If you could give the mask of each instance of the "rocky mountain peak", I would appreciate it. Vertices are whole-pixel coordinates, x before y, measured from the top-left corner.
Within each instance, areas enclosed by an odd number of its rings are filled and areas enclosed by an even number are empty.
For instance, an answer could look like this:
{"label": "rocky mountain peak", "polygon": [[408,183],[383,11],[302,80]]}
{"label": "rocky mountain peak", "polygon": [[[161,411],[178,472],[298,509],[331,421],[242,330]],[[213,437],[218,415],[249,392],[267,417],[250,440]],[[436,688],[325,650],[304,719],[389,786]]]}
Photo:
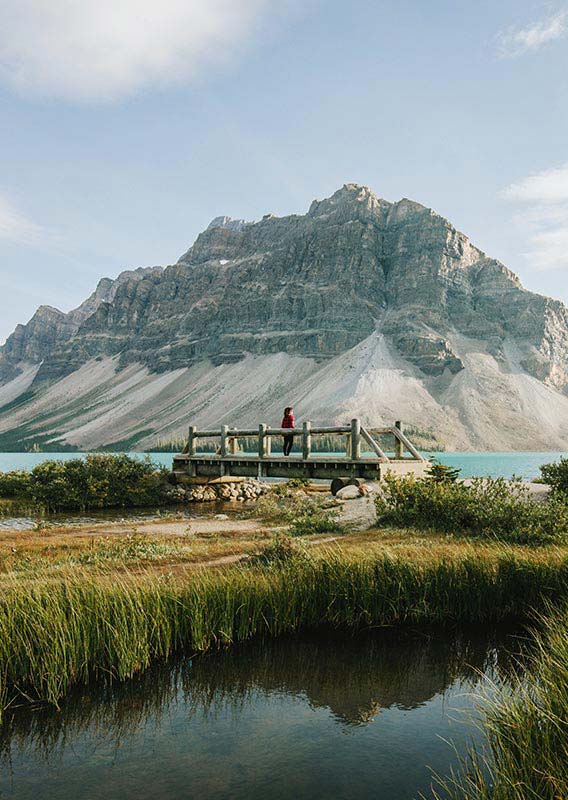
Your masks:
{"label": "rocky mountain peak", "polygon": [[353,183],[346,183],[330,197],[323,200],[314,200],[310,206],[307,216],[318,217],[334,214],[338,216],[345,216],[351,214],[356,218],[362,215],[376,213],[380,214],[391,206],[389,202],[378,197],[370,188]]}
{"label": "rocky mountain peak", "polygon": [[[143,369],[147,382],[164,372],[163,388],[185,373],[206,393],[215,384],[223,401],[212,400],[208,424],[225,421],[225,379],[234,374],[236,395],[251,393],[250,408],[258,410],[255,398],[269,387],[289,387],[269,392],[271,399],[285,393],[297,405],[303,398],[299,375],[321,375],[312,392],[325,391],[347,415],[360,412],[348,397],[364,390],[366,406],[383,410],[391,423],[399,412],[394,408],[409,392],[408,420],[428,428],[429,408],[448,409],[456,426],[476,432],[478,444],[488,441],[481,422],[489,414],[488,430],[511,424],[500,421],[518,388],[518,407],[525,408],[527,391],[552,392],[553,403],[566,410],[566,441],[568,446],[568,313],[563,304],[524,290],[515,274],[476,247],[446,219],[424,205],[405,198],[393,203],[380,198],[367,187],[348,182],[326,199],[313,201],[307,214],[279,217],[267,215],[255,223],[218,216],[174,266],[125,271],[115,280],[103,279],[86,302],[68,314],[42,306],[27,325],[19,325],[0,351],[0,388],[34,363],[33,387],[51,386],[72,373],[79,375],[104,361],[111,376]],[[258,379],[247,375],[248,368],[273,363],[275,372],[259,367]],[[477,394],[485,373],[493,375],[490,389]],[[201,409],[208,405],[196,393],[194,400]],[[153,414],[154,403],[148,403],[144,414]],[[332,405],[320,414],[332,417]],[[337,375],[352,376],[343,384]]]}
{"label": "rocky mountain peak", "polygon": [[234,219],[228,216],[217,216],[211,221],[207,227],[207,230],[218,228],[223,228],[236,231],[242,231],[246,225],[253,224],[242,219]]}
{"label": "rocky mountain peak", "polygon": [[36,322],[41,320],[58,319],[65,316],[63,312],[51,305],[44,304],[39,306],[32,317],[30,321],[35,320]]}

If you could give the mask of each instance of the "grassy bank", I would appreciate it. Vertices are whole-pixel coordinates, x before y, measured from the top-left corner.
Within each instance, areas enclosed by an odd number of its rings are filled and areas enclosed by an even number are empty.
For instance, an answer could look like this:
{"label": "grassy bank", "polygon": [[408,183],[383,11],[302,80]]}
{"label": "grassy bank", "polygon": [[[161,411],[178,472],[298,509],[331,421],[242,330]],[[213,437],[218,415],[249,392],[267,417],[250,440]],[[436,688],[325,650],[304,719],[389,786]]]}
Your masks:
{"label": "grassy bank", "polygon": [[454,800],[561,800],[568,797],[568,607],[550,612],[549,616],[539,620],[539,632],[536,637],[536,652],[522,681],[487,704],[484,714],[483,724],[488,743],[485,752],[473,752],[456,775],[441,781],[442,797]]}
{"label": "grassy bank", "polygon": [[166,573],[113,571],[103,572],[77,568],[26,580],[8,574],[2,580],[0,612],[0,672],[4,705],[19,697],[57,703],[73,683],[84,683],[97,677],[127,678],[157,658],[164,658],[176,650],[199,650],[260,635],[276,635],[324,625],[339,629],[406,623],[490,622],[524,615],[545,601],[568,597],[568,550],[544,547],[535,552],[501,546],[426,547],[418,545],[363,545],[360,539],[348,545],[324,546],[317,549],[295,548],[288,557],[264,566],[259,561],[238,567]]}

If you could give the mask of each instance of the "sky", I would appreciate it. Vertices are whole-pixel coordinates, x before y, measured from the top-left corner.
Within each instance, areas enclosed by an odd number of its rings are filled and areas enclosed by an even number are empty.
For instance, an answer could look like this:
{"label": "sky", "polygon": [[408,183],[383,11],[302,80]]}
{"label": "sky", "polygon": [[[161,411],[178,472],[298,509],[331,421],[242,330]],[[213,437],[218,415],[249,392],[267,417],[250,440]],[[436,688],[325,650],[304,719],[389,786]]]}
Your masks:
{"label": "sky", "polygon": [[527,288],[568,301],[568,4],[519,0],[356,0],[158,0],[2,0],[0,7],[0,342],[43,303],[68,311],[79,304],[104,276],[115,277],[122,269],[174,263],[215,215],[259,220],[264,214],[305,213],[313,199],[326,197],[346,182],[362,183],[390,201],[411,197],[445,216],[483,250],[517,272]]}

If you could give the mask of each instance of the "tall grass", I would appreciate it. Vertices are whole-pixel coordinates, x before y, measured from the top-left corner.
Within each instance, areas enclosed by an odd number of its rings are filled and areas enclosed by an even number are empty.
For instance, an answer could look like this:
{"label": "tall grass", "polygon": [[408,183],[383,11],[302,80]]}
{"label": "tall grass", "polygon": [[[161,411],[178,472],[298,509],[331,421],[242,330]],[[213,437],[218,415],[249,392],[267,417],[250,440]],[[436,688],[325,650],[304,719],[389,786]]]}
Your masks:
{"label": "tall grass", "polygon": [[346,554],[335,549],[265,568],[259,565],[215,571],[205,570],[181,577],[119,574],[94,576],[76,569],[66,577],[5,583],[0,598],[0,680],[4,706],[17,696],[57,703],[73,683],[85,683],[98,676],[126,679],[156,658],[164,658],[176,650],[201,650],[263,634],[271,636],[321,626],[344,628],[402,623],[490,622],[523,615],[546,599],[568,598],[568,555],[553,551],[541,551],[538,556],[508,548],[495,548],[485,556],[464,544],[463,552],[452,556],[407,557],[386,552]]}
{"label": "tall grass", "polygon": [[540,621],[542,628],[536,638],[537,646],[532,665],[524,681],[519,681],[513,693],[509,690],[490,701],[485,710],[483,724],[488,742],[487,751],[473,752],[468,760],[463,762],[460,772],[440,781],[443,797],[456,800],[563,800],[568,797],[568,606]]}

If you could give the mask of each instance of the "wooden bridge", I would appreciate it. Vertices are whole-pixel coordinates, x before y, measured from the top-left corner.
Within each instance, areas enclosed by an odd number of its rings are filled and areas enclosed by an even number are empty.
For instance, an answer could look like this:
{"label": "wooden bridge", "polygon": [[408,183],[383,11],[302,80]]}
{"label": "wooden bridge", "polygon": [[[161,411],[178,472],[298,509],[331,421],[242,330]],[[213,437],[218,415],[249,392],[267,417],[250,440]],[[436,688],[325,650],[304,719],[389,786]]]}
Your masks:
{"label": "wooden bridge", "polygon": [[[352,419],[350,426],[313,427],[309,421],[304,422],[301,428],[291,429],[272,428],[265,424],[260,424],[257,429],[236,429],[223,425],[220,430],[199,430],[191,425],[189,429],[188,443],[181,454],[174,456],[173,469],[176,476],[188,479],[212,479],[225,476],[265,478],[311,478],[315,479],[358,478],[369,480],[380,480],[388,471],[397,474],[423,474],[429,463],[418,451],[406,436],[400,422],[389,428],[369,428],[362,426],[360,419]],[[314,437],[339,435],[347,437],[345,456],[338,453],[314,454],[312,448]],[[301,454],[281,455],[272,453],[273,438],[291,435],[301,440]],[[239,439],[254,439],[258,452],[244,452],[239,449]],[[215,441],[215,452],[198,451],[198,443],[206,439]],[[392,437],[394,448],[388,454],[381,448],[385,436]]]}

